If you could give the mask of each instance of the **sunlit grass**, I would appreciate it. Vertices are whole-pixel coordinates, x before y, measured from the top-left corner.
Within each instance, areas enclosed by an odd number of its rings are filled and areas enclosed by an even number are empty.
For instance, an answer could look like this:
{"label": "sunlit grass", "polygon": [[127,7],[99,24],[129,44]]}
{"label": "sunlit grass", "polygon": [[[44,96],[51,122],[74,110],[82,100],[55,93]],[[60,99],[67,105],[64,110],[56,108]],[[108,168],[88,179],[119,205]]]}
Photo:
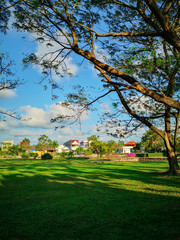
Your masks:
{"label": "sunlit grass", "polygon": [[1,226],[0,230],[1,234],[0,239],[14,239],[18,240],[33,239],[53,240],[57,239],[68,240],[79,240],[124,239],[178,239],[179,235],[180,211],[179,213],[180,201],[180,196],[179,177],[163,177],[155,173],[166,171],[167,163],[107,162],[84,160],[67,159],[65,160],[1,160],[0,165],[0,202],[2,211],[0,212]]}

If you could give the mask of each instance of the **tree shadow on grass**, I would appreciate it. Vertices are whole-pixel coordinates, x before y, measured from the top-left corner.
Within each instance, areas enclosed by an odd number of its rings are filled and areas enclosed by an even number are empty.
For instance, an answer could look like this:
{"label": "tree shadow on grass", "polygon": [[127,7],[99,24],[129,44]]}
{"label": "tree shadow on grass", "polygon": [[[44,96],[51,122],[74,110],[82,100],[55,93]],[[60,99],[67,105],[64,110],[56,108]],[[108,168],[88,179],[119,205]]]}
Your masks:
{"label": "tree shadow on grass", "polygon": [[[0,218],[1,225],[0,230],[1,234],[0,239],[32,240],[53,240],[57,239],[66,240],[110,240],[150,239],[173,239],[178,240],[179,234],[179,228],[178,230],[180,216],[179,209],[180,205],[178,197],[161,195],[161,190],[168,194],[170,190],[161,189],[156,191],[151,189],[155,185],[160,184],[165,187],[174,183],[176,187],[177,181],[169,179],[159,178],[153,175],[148,174],[139,170],[132,169],[120,168],[116,169],[111,166],[104,165],[100,167],[94,164],[88,167],[84,166],[79,167],[69,163],[64,165],[52,164],[51,168],[36,164],[36,165],[15,166],[12,171],[7,169],[3,176],[0,198],[1,207]],[[150,188],[142,190],[142,186],[134,188],[133,185],[141,182]],[[124,185],[131,186],[125,190]],[[168,181],[172,183],[168,185]]]}

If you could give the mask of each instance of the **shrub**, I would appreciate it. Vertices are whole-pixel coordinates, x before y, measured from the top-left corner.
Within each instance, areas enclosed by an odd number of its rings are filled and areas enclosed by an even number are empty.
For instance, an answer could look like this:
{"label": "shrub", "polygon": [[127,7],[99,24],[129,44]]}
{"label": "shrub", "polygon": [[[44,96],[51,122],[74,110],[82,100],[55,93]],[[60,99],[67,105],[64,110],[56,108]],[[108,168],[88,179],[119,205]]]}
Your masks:
{"label": "shrub", "polygon": [[63,151],[62,153],[61,151],[61,156],[64,157],[68,155],[68,153]]}
{"label": "shrub", "polygon": [[117,154],[111,154],[106,157],[110,158],[114,158],[121,157],[123,155]]}
{"label": "shrub", "polygon": [[21,157],[24,159],[29,158],[29,154],[25,153],[22,153]]}
{"label": "shrub", "polygon": [[148,157],[148,153],[136,153],[136,156],[139,157]]}
{"label": "shrub", "polygon": [[92,150],[88,149],[87,148],[84,152],[84,155],[92,155],[93,154]]}
{"label": "shrub", "polygon": [[136,154],[134,153],[129,153],[124,155],[127,157],[136,157]]}
{"label": "shrub", "polygon": [[50,153],[46,153],[42,155],[41,158],[42,160],[46,160],[54,158],[53,157]]}
{"label": "shrub", "polygon": [[33,157],[35,160],[38,156],[38,153],[31,152],[30,154],[29,152],[30,157]]}
{"label": "shrub", "polygon": [[157,152],[153,153],[148,153],[148,157],[158,157],[156,158],[160,157],[164,157],[165,156],[164,153],[160,152]]}
{"label": "shrub", "polygon": [[69,151],[68,153],[68,157],[73,157],[74,155],[73,151]]}

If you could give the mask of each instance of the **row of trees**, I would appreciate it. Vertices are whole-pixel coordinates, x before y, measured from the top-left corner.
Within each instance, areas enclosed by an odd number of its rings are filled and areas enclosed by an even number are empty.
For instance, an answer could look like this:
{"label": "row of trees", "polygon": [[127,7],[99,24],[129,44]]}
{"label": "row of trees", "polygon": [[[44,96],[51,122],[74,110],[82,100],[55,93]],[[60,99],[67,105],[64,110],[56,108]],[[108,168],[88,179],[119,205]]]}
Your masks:
{"label": "row of trees", "polygon": [[[79,154],[84,153],[88,155],[95,153],[99,155],[100,157],[103,155],[109,155],[109,154],[117,152],[117,150],[121,150],[124,145],[124,142],[120,140],[117,142],[113,140],[110,140],[106,142],[104,141],[100,141],[96,135],[93,135],[87,138],[90,144],[89,148],[85,150],[83,147],[78,147],[75,152]],[[134,150],[136,152],[137,152],[141,149],[142,149],[146,152],[161,152],[165,150],[163,140],[156,134],[153,131],[149,130],[142,135],[141,142],[138,143]],[[52,141],[49,137],[45,135],[41,135],[38,139],[38,143],[35,145],[33,145],[34,149],[41,151],[55,150],[58,146],[59,145],[57,141]],[[17,155],[25,153],[27,150],[31,148],[30,141],[28,138],[24,138],[20,143],[11,147],[10,146],[7,153],[6,151],[6,154],[13,155]],[[68,153],[63,153],[62,156],[73,156],[73,152],[69,151]],[[177,149],[179,153],[180,151],[180,138],[178,138],[178,144]]]}
{"label": "row of trees", "polygon": [[53,140],[52,140],[46,135],[41,135],[38,139],[38,143],[35,145],[31,146],[30,144],[30,140],[28,138],[24,138],[19,144],[15,145],[12,146],[8,148],[8,151],[4,153],[2,151],[1,154],[17,155],[25,153],[27,150],[33,148],[39,151],[42,151],[55,150],[58,146],[59,145],[57,141]]}
{"label": "row of trees", "polygon": [[[54,84],[53,71],[59,76],[71,73],[66,60],[70,55],[74,58],[73,53],[79,56],[76,60],[81,57],[91,63],[97,71],[102,85],[103,94],[98,96],[92,101],[90,101],[88,95],[82,91],[82,87],[80,86],[78,93],[71,92],[67,97],[68,102],[75,104],[82,107],[81,113],[86,109],[89,110],[90,106],[96,101],[110,94],[115,101],[112,100],[115,112],[107,114],[107,119],[103,119],[103,126],[107,126],[107,133],[119,136],[133,130],[142,125],[151,129],[154,133],[158,134],[163,141],[166,149],[169,162],[169,174],[177,174],[179,167],[177,160],[177,140],[179,125],[180,103],[179,99],[180,81],[179,71],[180,61],[180,36],[179,25],[180,19],[179,15],[180,1],[176,0],[132,0],[86,0],[82,1],[76,0],[38,0],[2,0],[0,5],[1,15],[0,22],[7,23],[11,7],[14,14],[14,26],[19,30],[33,33],[37,40],[42,44],[46,44],[50,51],[43,56],[37,56],[33,53],[24,60],[25,65],[30,63],[40,66],[44,74],[52,84]],[[54,121],[57,121],[69,116],[58,115]],[[129,117],[122,120],[122,117],[126,113]],[[58,50],[53,49],[54,44],[59,46]],[[110,132],[114,126],[116,132]]]}

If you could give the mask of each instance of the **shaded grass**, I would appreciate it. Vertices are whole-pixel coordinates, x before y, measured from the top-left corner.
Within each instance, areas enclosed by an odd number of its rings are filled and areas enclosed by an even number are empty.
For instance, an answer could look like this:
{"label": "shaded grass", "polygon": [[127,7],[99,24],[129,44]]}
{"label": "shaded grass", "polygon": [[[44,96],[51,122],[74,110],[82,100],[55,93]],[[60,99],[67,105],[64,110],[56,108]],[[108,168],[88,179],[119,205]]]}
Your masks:
{"label": "shaded grass", "polygon": [[179,209],[180,205],[179,196],[180,198],[179,177],[162,177],[153,173],[166,170],[167,163],[141,163],[99,162],[87,160],[73,160],[51,160],[47,161],[35,160],[0,160],[0,178],[1,182],[0,191],[0,239],[5,240],[41,240],[91,240],[95,240],[144,239],[168,239],[179,240],[179,235],[180,213]]}

